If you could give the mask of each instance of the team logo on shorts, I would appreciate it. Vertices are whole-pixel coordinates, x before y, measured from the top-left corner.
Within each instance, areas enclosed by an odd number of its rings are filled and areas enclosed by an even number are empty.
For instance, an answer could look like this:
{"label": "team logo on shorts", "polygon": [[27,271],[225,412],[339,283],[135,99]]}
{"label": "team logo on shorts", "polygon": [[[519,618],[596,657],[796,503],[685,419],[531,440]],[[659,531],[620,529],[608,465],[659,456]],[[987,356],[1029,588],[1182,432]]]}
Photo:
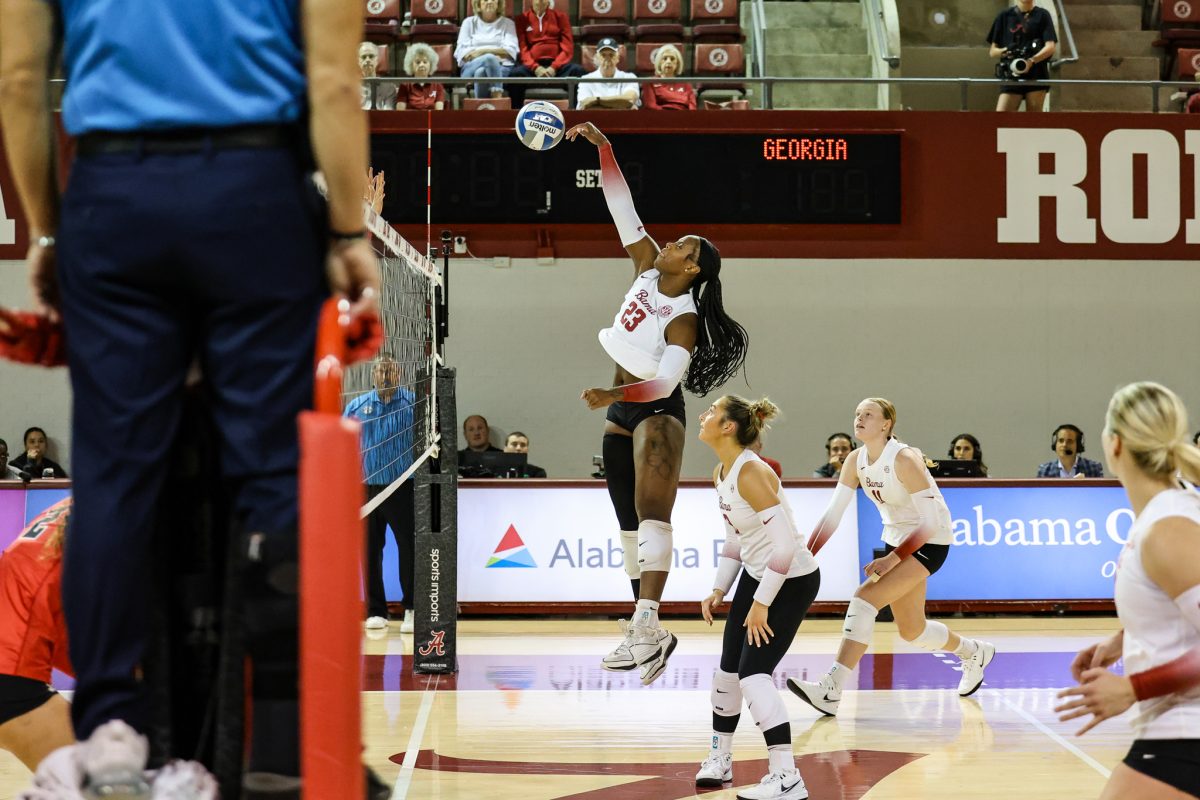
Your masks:
{"label": "team logo on shorts", "polygon": [[722,12],[724,5],[724,0],[705,0],[705,9],[708,13],[716,15]]}
{"label": "team logo on shorts", "polygon": [[385,0],[367,0],[366,9],[369,14],[379,14],[385,10]]}
{"label": "team logo on shorts", "polygon": [[709,61],[712,66],[718,68],[723,67],[729,62],[729,53],[723,48],[715,48],[709,52]]}

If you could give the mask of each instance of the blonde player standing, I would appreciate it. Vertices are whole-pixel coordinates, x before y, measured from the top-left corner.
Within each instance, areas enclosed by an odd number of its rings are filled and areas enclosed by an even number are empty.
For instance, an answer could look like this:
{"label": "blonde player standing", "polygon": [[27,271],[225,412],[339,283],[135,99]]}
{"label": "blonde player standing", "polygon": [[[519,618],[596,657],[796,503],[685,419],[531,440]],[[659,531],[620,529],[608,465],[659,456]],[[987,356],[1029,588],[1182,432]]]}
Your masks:
{"label": "blonde player standing", "polygon": [[768,747],[769,771],[757,785],[737,794],[738,800],[802,800],[809,795],[794,760],[787,709],[771,675],[790,646],[820,587],[820,574],[815,560],[802,542],[779,480],[770,467],[749,448],[779,409],[767,398],[751,402],[734,395],[722,397],[700,416],[700,439],[712,448],[721,461],[713,475],[727,534],[712,593],[701,602],[702,616],[711,626],[715,607],[719,606],[744,567],[725,625],[721,658],[712,683],[713,732],[711,750],[696,776],[696,786],[719,786],[732,780],[732,741],[744,700]]}
{"label": "blonde player standing", "polygon": [[[1117,390],[1108,407],[1103,442],[1109,470],[1122,482],[1136,516],[1117,564],[1115,603],[1123,629],[1109,639],[1080,651],[1072,665],[1072,675],[1081,684],[1058,694],[1068,700],[1056,709],[1063,721],[1093,715],[1077,736],[1137,703],[1137,714],[1132,721],[1136,736],[1128,755],[1112,772],[1101,799],[1176,800],[1200,796],[1200,493],[1180,486],[1178,474],[1194,485],[1200,482],[1200,449],[1187,441],[1187,418],[1184,404],[1171,390],[1156,383],[1134,383]],[[1123,657],[1125,677],[1115,675],[1106,668]]]}
{"label": "blonde player standing", "polygon": [[625,627],[623,641],[601,661],[604,669],[621,671],[639,668],[643,686],[660,676],[678,639],[659,625],[659,604],[673,559],[673,530],[670,521],[678,486],[684,440],[685,409],[682,387],[701,397],[724,383],[741,369],[747,351],[747,334],[723,309],[719,251],[707,239],[690,234],[660,248],[645,232],[607,138],[592,123],[582,123],[565,132],[569,141],[581,136],[599,148],[604,196],[622,242],[634,264],[634,281],[616,314],[612,326],[599,332],[600,343],[617,365],[614,387],[585,389],[580,396],[591,409],[607,408],[603,447],[607,486],[620,526],[625,571],[630,578],[637,603],[632,623]]}
{"label": "blonde player standing", "polygon": [[920,454],[894,437],[896,408],[884,398],[868,398],[860,403],[855,412],[854,435],[864,444],[848,456],[830,503],[808,543],[814,555],[834,531],[859,485],[878,507],[884,524],[883,538],[888,554],[867,564],[864,571],[868,578],[856,591],[848,606],[841,645],[834,665],[819,682],[803,682],[788,678],[788,686],[797,696],[825,715],[836,716],[844,681],[868,649],[879,609],[890,604],[902,639],[930,651],[951,651],[963,661],[958,693],[963,697],[973,694],[982,685],[984,669],[996,653],[993,644],[961,637],[948,629],[943,623],[925,618],[926,582],[945,562],[952,539],[950,513]]}

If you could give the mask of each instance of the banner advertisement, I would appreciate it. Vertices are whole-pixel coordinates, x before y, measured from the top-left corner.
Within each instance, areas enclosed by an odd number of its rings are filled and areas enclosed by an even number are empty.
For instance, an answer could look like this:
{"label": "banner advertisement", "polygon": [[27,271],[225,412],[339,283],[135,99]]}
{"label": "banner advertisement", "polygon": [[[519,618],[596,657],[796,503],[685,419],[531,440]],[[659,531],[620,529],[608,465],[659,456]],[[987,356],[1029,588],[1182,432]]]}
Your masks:
{"label": "banner advertisement", "polygon": [[[629,600],[631,596],[615,516],[604,484],[597,481],[596,488],[488,488],[459,486],[459,599],[463,602],[596,602]],[[711,592],[726,531],[713,488],[680,488],[673,513],[675,559],[663,599],[667,601],[698,601]],[[821,553],[822,582],[818,600],[848,600],[857,586],[856,510],[850,507],[837,533]],[[805,538],[827,505],[832,487],[784,489]]]}
{"label": "banner advertisement", "polygon": [[[1124,490],[1118,486],[1095,486],[1079,479],[1060,486],[973,488],[942,487],[953,520],[954,542],[945,566],[929,580],[927,597],[932,600],[1063,599],[1112,599],[1117,559],[1134,518]],[[858,493],[858,523],[861,563],[870,561],[872,549],[882,547],[880,515],[871,502],[862,492]]]}

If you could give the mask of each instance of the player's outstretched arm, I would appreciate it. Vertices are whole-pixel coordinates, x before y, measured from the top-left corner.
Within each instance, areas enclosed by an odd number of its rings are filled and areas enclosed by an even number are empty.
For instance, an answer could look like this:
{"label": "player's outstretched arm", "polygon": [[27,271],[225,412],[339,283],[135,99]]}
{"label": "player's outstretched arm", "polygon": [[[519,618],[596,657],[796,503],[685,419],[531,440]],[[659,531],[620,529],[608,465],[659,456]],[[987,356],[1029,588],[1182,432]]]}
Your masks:
{"label": "player's outstretched arm", "polygon": [[611,145],[605,136],[593,123],[586,122],[574,126],[565,133],[566,138],[572,142],[580,135],[599,148],[604,196],[622,242],[634,263],[636,275],[651,269],[660,250],[652,238],[647,235],[634,207],[632,195],[614,156]]}
{"label": "player's outstretched arm", "polygon": [[854,450],[844,460],[837,485],[826,509],[810,536],[806,546],[815,556],[836,530],[845,511],[859,485],[857,471],[853,466],[857,461],[858,450]]}

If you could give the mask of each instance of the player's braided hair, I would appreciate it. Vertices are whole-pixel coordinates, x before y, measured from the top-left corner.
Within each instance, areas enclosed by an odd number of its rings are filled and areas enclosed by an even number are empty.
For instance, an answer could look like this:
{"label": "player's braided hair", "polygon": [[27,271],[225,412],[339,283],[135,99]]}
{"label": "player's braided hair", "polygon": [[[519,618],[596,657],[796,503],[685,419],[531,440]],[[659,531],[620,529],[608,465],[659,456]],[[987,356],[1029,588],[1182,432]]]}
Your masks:
{"label": "player's braided hair", "polygon": [[697,340],[688,372],[683,384],[688,391],[702,397],[725,383],[743,368],[748,348],[748,334],[742,326],[726,314],[723,306],[720,273],[721,259],[717,247],[701,236],[698,256],[699,274],[690,288],[697,308],[698,323]]}

